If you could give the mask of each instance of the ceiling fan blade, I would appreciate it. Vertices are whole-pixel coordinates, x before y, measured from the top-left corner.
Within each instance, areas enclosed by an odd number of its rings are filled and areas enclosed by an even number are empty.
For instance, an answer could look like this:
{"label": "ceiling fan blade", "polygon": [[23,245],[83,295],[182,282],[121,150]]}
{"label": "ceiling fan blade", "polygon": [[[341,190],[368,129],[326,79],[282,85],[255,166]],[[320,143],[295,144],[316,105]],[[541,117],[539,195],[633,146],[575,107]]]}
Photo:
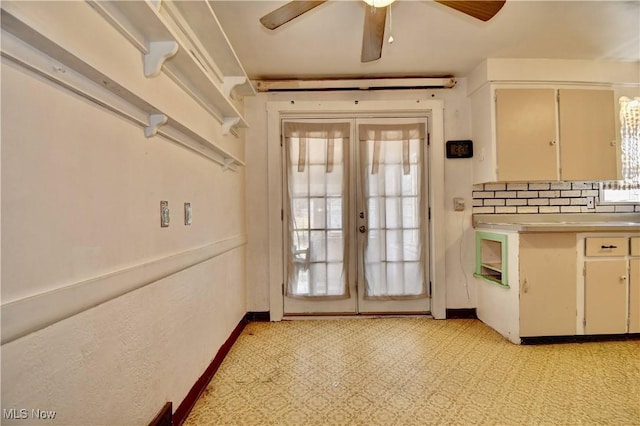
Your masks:
{"label": "ceiling fan blade", "polygon": [[320,5],[328,0],[308,1],[299,1],[295,0],[288,3],[260,18],[262,25],[269,29],[273,30],[295,18]]}
{"label": "ceiling fan blade", "polygon": [[365,13],[361,59],[362,62],[370,62],[380,58],[382,49],[387,11],[388,7],[376,8],[377,7],[366,6]]}
{"label": "ceiling fan blade", "polygon": [[498,13],[505,3],[505,0],[495,0],[491,1],[472,0],[468,1],[460,0],[434,0],[438,3],[451,8],[483,21],[487,21],[489,20]]}

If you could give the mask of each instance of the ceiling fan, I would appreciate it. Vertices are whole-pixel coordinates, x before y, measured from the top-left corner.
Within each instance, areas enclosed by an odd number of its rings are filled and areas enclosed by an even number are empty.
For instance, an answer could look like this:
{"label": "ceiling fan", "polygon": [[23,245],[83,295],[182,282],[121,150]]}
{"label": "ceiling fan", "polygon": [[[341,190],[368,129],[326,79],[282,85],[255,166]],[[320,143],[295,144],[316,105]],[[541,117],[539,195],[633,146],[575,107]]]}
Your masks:
{"label": "ceiling fan", "polygon": [[[369,62],[379,59],[381,56],[387,12],[390,6],[395,0],[363,0],[368,6],[365,11],[361,62]],[[273,30],[316,7],[326,2],[328,0],[316,0],[312,1],[294,0],[267,14],[260,19],[261,24],[269,29]],[[497,14],[507,0],[491,0],[487,1],[477,0],[433,0],[436,2],[483,21],[487,21]]]}

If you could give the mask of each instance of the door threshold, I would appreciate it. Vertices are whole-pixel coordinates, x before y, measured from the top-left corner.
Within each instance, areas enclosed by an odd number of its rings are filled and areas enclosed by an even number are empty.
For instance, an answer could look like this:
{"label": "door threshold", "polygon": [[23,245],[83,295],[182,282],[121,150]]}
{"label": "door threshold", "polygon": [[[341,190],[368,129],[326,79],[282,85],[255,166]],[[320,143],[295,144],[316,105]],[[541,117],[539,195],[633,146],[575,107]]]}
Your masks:
{"label": "door threshold", "polygon": [[410,312],[406,313],[373,313],[357,314],[335,313],[292,314],[285,314],[282,319],[283,321],[300,320],[316,320],[355,319],[371,319],[394,318],[423,318],[434,319],[430,312],[418,313],[420,312]]}

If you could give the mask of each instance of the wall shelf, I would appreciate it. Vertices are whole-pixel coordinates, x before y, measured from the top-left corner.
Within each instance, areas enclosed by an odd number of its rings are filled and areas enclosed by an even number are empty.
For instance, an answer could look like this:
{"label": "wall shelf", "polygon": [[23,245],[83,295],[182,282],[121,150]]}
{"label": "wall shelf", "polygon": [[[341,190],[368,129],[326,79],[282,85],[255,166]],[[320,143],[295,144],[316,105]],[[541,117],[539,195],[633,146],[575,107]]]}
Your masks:
{"label": "wall shelf", "polygon": [[235,170],[237,165],[246,164],[214,142],[203,137],[175,118],[120,84],[67,50],[55,40],[49,38],[5,9],[3,4],[0,21],[2,28],[2,56],[35,73],[91,101],[99,106],[110,110],[142,127],[147,138],[160,135],[206,157],[227,169]]}
{"label": "wall shelf", "polygon": [[[236,93],[249,94],[255,93],[239,62],[235,56],[212,10],[205,0],[191,1],[179,7],[173,3],[142,1],[117,1],[113,2],[89,0],[89,4],[97,11],[144,55],[160,56],[166,50],[160,50],[160,54],[154,54],[154,46],[162,47],[173,41],[178,47],[176,53],[165,58],[160,63],[160,67],[169,77],[202,106],[222,125],[234,119],[232,127],[224,126],[226,133],[236,128],[247,128],[248,124],[231,99],[231,90],[234,86],[244,87]],[[219,40],[226,40],[227,48],[214,52],[208,52],[201,43],[200,37],[208,37],[204,40],[207,45],[212,39],[219,42],[213,46],[220,46]],[[188,15],[200,15],[197,24],[185,24],[184,19],[178,11],[189,10]],[[235,69],[227,64],[223,69],[217,66],[219,54],[223,63],[228,64],[229,50],[236,61]],[[224,83],[227,77],[233,77],[231,89]],[[155,73],[144,73],[151,78]],[[201,27],[195,30],[191,25]],[[226,76],[225,72],[232,73]],[[247,79],[242,81],[237,78]]]}

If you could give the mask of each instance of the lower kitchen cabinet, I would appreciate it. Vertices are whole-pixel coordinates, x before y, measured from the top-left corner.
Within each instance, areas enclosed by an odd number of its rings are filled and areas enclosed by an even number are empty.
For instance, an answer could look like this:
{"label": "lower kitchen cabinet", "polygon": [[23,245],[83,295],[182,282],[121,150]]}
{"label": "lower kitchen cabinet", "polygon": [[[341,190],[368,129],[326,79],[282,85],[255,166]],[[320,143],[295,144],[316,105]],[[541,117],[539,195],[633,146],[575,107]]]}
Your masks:
{"label": "lower kitchen cabinet", "polygon": [[640,332],[640,253],[636,252],[635,246],[637,237],[621,236],[607,236],[591,237],[587,236],[585,240],[584,277],[584,315],[583,319],[584,335],[636,333]]}
{"label": "lower kitchen cabinet", "polygon": [[627,259],[616,259],[612,260],[585,260],[585,304],[584,327],[585,334],[621,334],[627,332]]}
{"label": "lower kitchen cabinet", "polygon": [[640,258],[632,258],[629,262],[630,267],[629,268],[629,333],[640,333]]}
{"label": "lower kitchen cabinet", "polygon": [[524,337],[539,336],[560,336],[576,334],[576,271],[577,267],[576,244],[576,233],[536,233],[534,234],[521,234],[519,251],[520,311],[520,336]]}

